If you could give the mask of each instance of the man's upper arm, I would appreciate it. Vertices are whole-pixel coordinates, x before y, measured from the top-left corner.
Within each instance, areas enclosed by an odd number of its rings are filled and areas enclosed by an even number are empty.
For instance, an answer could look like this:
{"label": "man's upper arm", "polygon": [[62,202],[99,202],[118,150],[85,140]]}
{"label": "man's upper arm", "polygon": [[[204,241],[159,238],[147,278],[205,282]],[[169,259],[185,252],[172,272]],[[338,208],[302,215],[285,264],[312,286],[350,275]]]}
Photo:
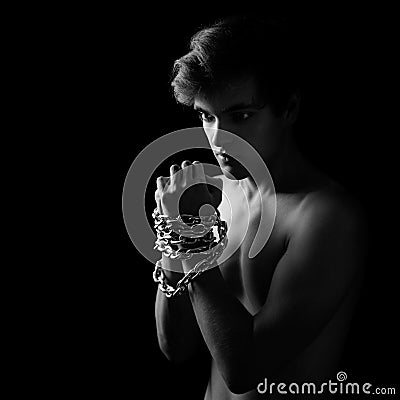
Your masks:
{"label": "man's upper arm", "polygon": [[270,368],[274,370],[288,361],[309,344],[323,328],[334,314],[347,292],[359,266],[362,258],[363,237],[363,226],[359,217],[354,208],[337,202],[328,200],[316,206],[305,208],[297,226],[290,239],[287,250],[275,270],[266,302],[254,320],[255,345],[259,355],[267,361]]}

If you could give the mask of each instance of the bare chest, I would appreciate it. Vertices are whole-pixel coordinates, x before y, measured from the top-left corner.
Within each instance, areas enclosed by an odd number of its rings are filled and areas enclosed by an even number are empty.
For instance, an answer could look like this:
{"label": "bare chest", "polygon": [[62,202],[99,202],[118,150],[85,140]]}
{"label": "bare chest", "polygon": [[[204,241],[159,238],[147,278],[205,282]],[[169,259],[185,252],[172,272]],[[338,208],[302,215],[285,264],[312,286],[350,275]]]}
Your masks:
{"label": "bare chest", "polygon": [[[286,216],[288,215],[290,207],[284,204],[278,198],[275,205],[270,201],[265,202],[255,201],[249,202],[243,194],[227,189],[219,209],[222,217],[228,223],[228,245],[220,266],[221,273],[233,293],[242,303],[251,314],[256,314],[265,302],[275,269],[285,251],[289,229]],[[251,249],[255,242],[263,244],[262,249],[254,258],[251,254]],[[260,215],[263,206],[264,216]]]}

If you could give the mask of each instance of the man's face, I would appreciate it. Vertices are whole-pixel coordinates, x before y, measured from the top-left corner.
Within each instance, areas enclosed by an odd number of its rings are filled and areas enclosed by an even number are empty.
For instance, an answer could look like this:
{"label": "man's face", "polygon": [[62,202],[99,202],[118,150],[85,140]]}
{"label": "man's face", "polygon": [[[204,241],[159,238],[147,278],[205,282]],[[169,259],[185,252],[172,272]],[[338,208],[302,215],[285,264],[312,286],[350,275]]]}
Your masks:
{"label": "man's face", "polygon": [[226,85],[222,90],[209,93],[202,93],[195,98],[194,108],[199,114],[208,140],[222,170],[231,174],[237,179],[242,179],[249,175],[246,169],[231,157],[218,156],[218,152],[222,151],[237,158],[238,154],[245,165],[250,165],[255,157],[246,157],[243,147],[236,144],[234,135],[229,135],[225,130],[241,137],[257,150],[267,165],[271,158],[277,154],[283,142],[286,124],[283,117],[277,117],[272,113],[271,109],[260,96],[257,90],[255,81],[252,77],[239,80],[233,81],[230,85]]}

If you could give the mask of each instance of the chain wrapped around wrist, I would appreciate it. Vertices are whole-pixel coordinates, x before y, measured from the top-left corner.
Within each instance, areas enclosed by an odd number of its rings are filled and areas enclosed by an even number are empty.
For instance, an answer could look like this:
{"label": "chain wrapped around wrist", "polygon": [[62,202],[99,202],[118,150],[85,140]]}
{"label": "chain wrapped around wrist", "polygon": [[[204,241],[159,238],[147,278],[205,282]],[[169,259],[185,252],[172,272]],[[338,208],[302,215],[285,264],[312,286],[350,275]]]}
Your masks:
{"label": "chain wrapped around wrist", "polygon": [[227,226],[226,222],[220,219],[220,215],[218,209],[214,215],[203,217],[187,215],[183,215],[173,218],[164,215],[160,215],[156,208],[152,215],[154,219],[157,238],[154,248],[158,250],[171,259],[189,259],[193,257],[193,254],[203,254],[204,258],[200,261],[188,272],[184,276],[177,284],[175,288],[168,284],[167,280],[162,268],[161,259],[156,262],[153,277],[154,281],[159,284],[159,288],[168,298],[179,295],[185,291],[190,283],[202,273],[212,268],[214,263],[220,256],[224,250],[227,244]]}
{"label": "chain wrapped around wrist", "polygon": [[152,215],[155,222],[154,226],[157,234],[157,238],[154,248],[162,252],[166,256],[172,259],[188,259],[192,258],[192,254],[207,251],[214,247],[226,236],[227,226],[226,222],[221,220],[218,209],[214,215],[206,216],[201,216],[181,215],[175,218],[171,218],[164,215],[160,215],[156,207]]}

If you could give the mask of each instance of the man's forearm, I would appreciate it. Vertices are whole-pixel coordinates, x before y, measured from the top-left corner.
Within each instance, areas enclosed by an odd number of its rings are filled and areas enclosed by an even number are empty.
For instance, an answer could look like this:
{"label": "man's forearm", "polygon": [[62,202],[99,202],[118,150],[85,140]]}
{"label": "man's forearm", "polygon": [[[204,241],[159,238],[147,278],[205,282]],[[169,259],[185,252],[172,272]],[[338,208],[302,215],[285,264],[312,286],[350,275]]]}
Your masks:
{"label": "man's forearm", "polygon": [[210,352],[216,362],[221,373],[230,390],[234,392],[243,392],[251,389],[252,382],[255,377],[253,370],[254,365],[253,322],[253,317],[229,290],[218,267],[203,273],[189,285],[189,293],[198,322],[205,341]]}
{"label": "man's forearm", "polygon": [[[192,305],[187,291],[180,295],[173,298],[168,298],[158,289],[156,298],[155,311],[158,340],[161,349],[168,359],[178,362],[183,361],[193,354],[203,340],[194,314]],[[174,272],[164,269],[164,273],[172,286],[176,286],[176,283],[183,277],[183,273]],[[163,255],[163,265],[171,268],[171,263],[174,263],[173,268],[177,272],[180,268],[180,261],[172,261]]]}

